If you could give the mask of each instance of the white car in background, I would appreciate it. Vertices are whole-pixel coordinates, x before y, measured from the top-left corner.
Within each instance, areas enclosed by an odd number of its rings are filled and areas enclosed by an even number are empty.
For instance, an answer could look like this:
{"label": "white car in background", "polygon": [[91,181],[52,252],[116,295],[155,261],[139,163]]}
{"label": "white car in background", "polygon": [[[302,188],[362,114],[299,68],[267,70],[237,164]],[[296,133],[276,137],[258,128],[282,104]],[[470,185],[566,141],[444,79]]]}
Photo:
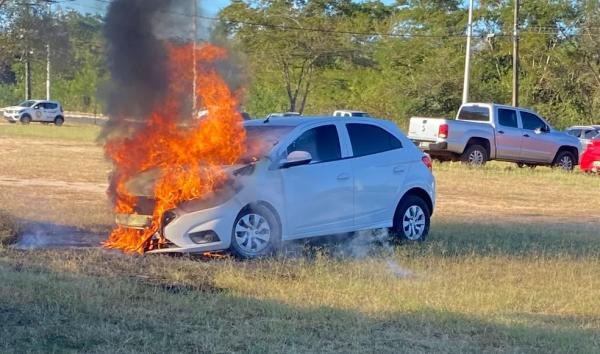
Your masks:
{"label": "white car in background", "polygon": [[337,110],[333,112],[333,116],[340,117],[369,117],[371,116],[367,113],[362,111],[350,110]]}
{"label": "white car in background", "polygon": [[[325,117],[282,118],[267,120],[253,120],[244,122],[250,155],[259,159],[244,165],[232,166],[228,168],[233,178],[229,185],[206,198],[182,203],[175,209],[165,212],[162,219],[161,232],[168,242],[168,247],[150,252],[204,252],[229,249],[240,258],[252,258],[266,255],[277,249],[283,241],[353,232],[366,229],[389,228],[401,238],[413,241],[420,241],[426,238],[435,204],[435,182],[431,170],[431,160],[412,143],[392,122],[367,118],[339,118]],[[137,227],[126,223],[131,219],[126,215],[117,216],[117,222],[126,227]]]}
{"label": "white car in background", "polygon": [[15,106],[4,108],[3,111],[4,118],[9,122],[14,123],[19,122],[23,124],[28,124],[32,122],[53,123],[58,126],[62,125],[64,122],[64,112],[62,106],[58,101],[38,100],[26,100]]}

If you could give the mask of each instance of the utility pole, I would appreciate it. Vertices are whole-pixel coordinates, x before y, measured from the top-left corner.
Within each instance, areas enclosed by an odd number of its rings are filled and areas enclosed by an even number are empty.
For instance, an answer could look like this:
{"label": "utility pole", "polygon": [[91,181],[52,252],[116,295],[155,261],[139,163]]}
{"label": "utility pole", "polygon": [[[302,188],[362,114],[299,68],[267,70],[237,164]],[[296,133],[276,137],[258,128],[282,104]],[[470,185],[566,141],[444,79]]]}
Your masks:
{"label": "utility pole", "polygon": [[197,84],[196,79],[197,73],[196,62],[197,58],[196,53],[197,24],[197,0],[192,0],[193,4],[193,21],[192,52],[193,50],[192,57],[192,74],[193,78],[192,87],[192,113],[195,119],[197,107],[197,96],[196,92]]}
{"label": "utility pole", "polygon": [[512,99],[512,104],[515,108],[519,106],[519,51],[519,27],[518,23],[519,19],[519,0],[514,0],[514,12],[513,35],[513,76]]}
{"label": "utility pole", "polygon": [[[50,75],[51,71],[50,52],[50,42],[48,39],[46,46],[46,55],[47,53],[46,60],[46,99],[50,101],[50,94],[51,82]],[[50,27],[49,32],[51,32],[52,22],[51,6],[52,2],[48,0],[48,20],[50,24]]]}
{"label": "utility pole", "polygon": [[29,49],[26,49],[25,54],[25,100],[30,100],[31,98],[32,85],[31,80],[31,71],[30,54]]}
{"label": "utility pole", "polygon": [[470,0],[469,3],[468,20],[467,35],[466,52],[464,74],[463,91],[462,104],[467,103],[469,99],[469,92],[470,70],[471,43],[472,31],[473,4],[474,0]]}

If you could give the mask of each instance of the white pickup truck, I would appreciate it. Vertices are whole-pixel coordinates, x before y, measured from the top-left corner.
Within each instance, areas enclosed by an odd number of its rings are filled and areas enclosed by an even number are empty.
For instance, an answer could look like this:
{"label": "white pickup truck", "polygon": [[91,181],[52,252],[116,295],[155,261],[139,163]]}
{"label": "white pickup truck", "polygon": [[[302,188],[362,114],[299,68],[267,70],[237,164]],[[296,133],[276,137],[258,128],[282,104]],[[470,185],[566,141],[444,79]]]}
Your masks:
{"label": "white pickup truck", "polygon": [[550,165],[571,171],[578,163],[581,147],[579,139],[554,129],[536,113],[530,110],[503,105],[483,103],[468,103],[461,106],[455,119],[411,117],[408,137],[416,144],[434,158],[441,160],[459,160],[472,165],[483,165],[489,160],[495,159],[517,163],[521,167],[525,166]]}

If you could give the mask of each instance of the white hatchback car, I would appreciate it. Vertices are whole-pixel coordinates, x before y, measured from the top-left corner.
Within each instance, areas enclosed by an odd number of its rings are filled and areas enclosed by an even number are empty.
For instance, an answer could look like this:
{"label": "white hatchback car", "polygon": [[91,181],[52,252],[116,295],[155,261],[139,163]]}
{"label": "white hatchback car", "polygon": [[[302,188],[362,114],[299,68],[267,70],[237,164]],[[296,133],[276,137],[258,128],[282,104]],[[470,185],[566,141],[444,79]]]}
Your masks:
{"label": "white hatchback car", "polygon": [[163,215],[161,230],[170,246],[150,252],[203,252],[228,249],[241,258],[252,258],[268,254],[277,249],[283,241],[353,232],[366,229],[389,228],[402,238],[419,242],[427,236],[435,202],[435,182],[431,170],[431,160],[412,143],[392,122],[369,118],[298,117],[244,121],[249,149],[261,151],[259,160],[249,164],[229,167],[233,177],[232,184],[208,198],[183,203]]}
{"label": "white hatchback car", "polygon": [[64,112],[62,106],[58,101],[37,100],[26,100],[16,106],[4,108],[4,117],[7,121],[12,123],[19,122],[23,124],[28,124],[32,122],[53,123],[58,126],[62,125],[64,122]]}

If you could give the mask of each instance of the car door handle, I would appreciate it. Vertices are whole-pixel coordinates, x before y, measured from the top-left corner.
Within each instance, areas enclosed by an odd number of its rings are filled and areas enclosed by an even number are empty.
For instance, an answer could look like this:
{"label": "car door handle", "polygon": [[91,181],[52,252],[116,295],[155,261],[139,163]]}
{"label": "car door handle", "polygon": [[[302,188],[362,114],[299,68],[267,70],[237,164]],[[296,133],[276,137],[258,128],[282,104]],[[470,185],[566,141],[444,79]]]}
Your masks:
{"label": "car door handle", "polygon": [[393,172],[397,174],[403,173],[404,171],[404,170],[401,166],[397,166],[393,168]]}
{"label": "car door handle", "polygon": [[500,131],[502,130],[498,131],[498,134],[504,134],[504,131]]}
{"label": "car door handle", "polygon": [[524,134],[523,137],[525,137],[529,138],[531,136],[528,134]]}
{"label": "car door handle", "polygon": [[342,173],[337,176],[337,179],[341,181],[346,180],[348,180],[350,177],[350,175],[346,173]]}

